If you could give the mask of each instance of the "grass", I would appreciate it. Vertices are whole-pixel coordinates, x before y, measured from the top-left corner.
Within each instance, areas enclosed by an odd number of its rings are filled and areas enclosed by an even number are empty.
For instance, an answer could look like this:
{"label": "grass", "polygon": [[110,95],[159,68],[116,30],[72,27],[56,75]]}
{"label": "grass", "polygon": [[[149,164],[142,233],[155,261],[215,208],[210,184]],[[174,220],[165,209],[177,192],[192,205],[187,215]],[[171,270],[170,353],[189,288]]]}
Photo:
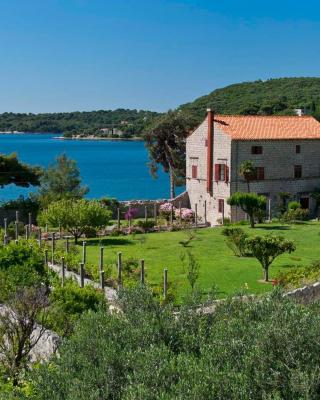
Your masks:
{"label": "grass", "polygon": [[[186,293],[190,288],[179,256],[188,249],[195,257],[200,265],[200,276],[197,284],[205,291],[210,290],[213,286],[217,285],[219,292],[219,297],[224,297],[247,287],[250,293],[262,293],[272,289],[271,283],[261,283],[262,270],[260,265],[256,259],[249,257],[240,258],[235,256],[225,243],[225,237],[221,234],[222,228],[207,228],[198,230],[195,238],[185,249],[179,242],[188,239],[185,231],[156,233],[102,238],[101,243],[105,248],[104,252],[105,264],[116,264],[117,252],[122,252],[123,259],[133,258],[139,260],[144,259],[148,283],[161,285],[164,267],[168,269],[169,281],[174,283],[180,296]],[[309,222],[294,225],[268,224],[262,224],[253,229],[243,225],[244,230],[250,235],[264,235],[270,233],[284,236],[295,241],[297,249],[294,253],[282,255],[275,260],[270,269],[270,279],[276,276],[278,272],[294,265],[306,265],[315,260],[320,260],[320,224],[316,222]],[[98,266],[100,239],[87,239],[87,261]]]}

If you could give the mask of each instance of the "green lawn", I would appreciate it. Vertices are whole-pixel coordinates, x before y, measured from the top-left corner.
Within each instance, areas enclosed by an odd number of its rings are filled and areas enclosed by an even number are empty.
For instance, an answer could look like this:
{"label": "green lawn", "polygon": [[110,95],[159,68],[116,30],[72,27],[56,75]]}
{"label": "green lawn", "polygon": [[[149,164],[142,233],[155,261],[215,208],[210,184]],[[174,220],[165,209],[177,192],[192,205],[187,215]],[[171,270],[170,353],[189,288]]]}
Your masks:
{"label": "green lawn", "polygon": [[[251,293],[262,293],[271,289],[271,285],[259,282],[262,276],[262,268],[256,259],[248,257],[242,258],[236,257],[226,245],[224,236],[220,235],[222,228],[198,229],[197,237],[188,247],[200,264],[200,277],[197,284],[207,291],[216,284],[220,292],[219,296],[223,297],[242,289],[247,285]],[[186,274],[181,265],[180,254],[186,250],[178,242],[187,238],[186,232],[166,232],[141,235],[102,238],[102,243],[105,248],[105,263],[116,263],[117,254],[120,250],[124,258],[145,259],[147,281],[153,284],[161,284],[164,268],[168,269],[169,280],[174,282],[180,295],[188,291],[188,284]],[[270,269],[270,278],[276,276],[277,272],[293,265],[305,265],[314,260],[320,259],[320,224],[313,222],[296,225],[264,224],[252,229],[246,226],[242,227],[251,235],[256,234],[264,235],[268,233],[279,234],[295,241],[297,249],[294,253],[279,256]],[[87,239],[87,261],[98,266],[99,254],[99,239]]]}

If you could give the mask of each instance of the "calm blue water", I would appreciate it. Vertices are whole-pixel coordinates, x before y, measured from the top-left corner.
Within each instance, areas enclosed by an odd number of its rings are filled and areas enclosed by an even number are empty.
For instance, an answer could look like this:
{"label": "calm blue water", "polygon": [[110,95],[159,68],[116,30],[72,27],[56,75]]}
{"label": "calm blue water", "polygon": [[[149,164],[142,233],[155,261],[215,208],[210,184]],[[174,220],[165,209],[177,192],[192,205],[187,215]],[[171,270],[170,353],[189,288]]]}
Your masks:
{"label": "calm blue water", "polygon": [[[159,176],[157,180],[152,179],[146,165],[148,161],[147,152],[142,142],[118,141],[60,140],[52,138],[57,135],[45,134],[8,134],[0,136],[0,153],[6,153],[16,152],[20,160],[27,163],[40,165],[45,167],[54,162],[55,157],[64,152],[71,158],[77,160],[83,183],[89,186],[90,190],[87,196],[89,198],[100,198],[106,196],[116,197],[120,200],[169,198],[169,180],[167,175],[159,171]],[[0,200],[9,200],[36,190],[36,188],[23,189],[11,185],[0,190]]]}

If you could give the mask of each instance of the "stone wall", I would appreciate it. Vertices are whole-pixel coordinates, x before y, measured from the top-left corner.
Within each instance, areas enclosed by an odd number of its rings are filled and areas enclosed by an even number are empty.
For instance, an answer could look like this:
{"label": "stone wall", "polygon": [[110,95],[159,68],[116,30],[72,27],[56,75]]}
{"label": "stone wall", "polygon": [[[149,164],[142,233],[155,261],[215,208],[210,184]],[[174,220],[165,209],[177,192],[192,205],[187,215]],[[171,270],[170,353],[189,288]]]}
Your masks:
{"label": "stone wall", "polygon": [[[213,195],[207,194],[207,148],[208,116],[199,127],[187,138],[186,147],[186,185],[190,200],[191,207],[194,211],[196,203],[198,210],[198,216],[204,220],[206,211],[206,219],[212,225],[216,225],[223,215],[219,213],[218,204],[219,200],[224,200],[224,217],[230,217],[231,210],[226,201],[230,194],[230,184],[222,181],[216,182],[213,171]],[[215,123],[213,135],[213,168],[214,170],[214,164],[224,164],[230,168],[231,150],[231,140],[229,136],[223,133]],[[192,165],[197,166],[198,178],[192,178]]]}
{"label": "stone wall", "polygon": [[315,301],[320,300],[320,282],[313,283],[315,284],[305,286],[286,293],[284,296],[287,297],[291,298],[302,303],[310,303]]}
{"label": "stone wall", "polygon": [[154,206],[156,205],[158,211],[161,205],[167,202],[172,203],[175,207],[179,207],[179,203],[181,202],[181,207],[190,208],[189,196],[187,190],[173,199],[169,200],[168,199],[148,200],[135,200],[121,201],[119,202],[121,210],[121,218],[123,218],[126,211],[130,208],[137,209],[137,213],[136,218],[145,218],[145,206],[147,209],[148,217],[153,219],[154,215]]}

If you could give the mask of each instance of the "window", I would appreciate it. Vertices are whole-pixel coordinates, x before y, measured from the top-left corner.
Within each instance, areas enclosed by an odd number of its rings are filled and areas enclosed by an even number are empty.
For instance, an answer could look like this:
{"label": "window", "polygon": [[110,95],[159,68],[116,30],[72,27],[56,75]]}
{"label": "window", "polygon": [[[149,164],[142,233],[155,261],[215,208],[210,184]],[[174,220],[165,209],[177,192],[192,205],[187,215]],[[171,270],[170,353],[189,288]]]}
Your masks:
{"label": "window", "polygon": [[265,175],[264,172],[264,167],[256,167],[255,170],[255,180],[264,180]]}
{"label": "window", "polygon": [[224,201],[223,199],[219,199],[218,202],[218,211],[219,213],[223,213],[224,211]]}
{"label": "window", "polygon": [[215,181],[220,181],[229,182],[229,168],[227,165],[223,164],[215,164]]}
{"label": "window", "polygon": [[251,154],[261,154],[263,153],[263,149],[262,146],[252,146],[251,149]]}
{"label": "window", "polygon": [[198,177],[197,165],[192,165],[192,177],[193,179],[197,179]]}
{"label": "window", "polygon": [[301,153],[301,146],[300,145],[296,145],[296,153],[299,154]]}
{"label": "window", "polygon": [[294,168],[294,178],[297,179],[303,178],[302,177],[302,166],[300,165],[295,165]]}

